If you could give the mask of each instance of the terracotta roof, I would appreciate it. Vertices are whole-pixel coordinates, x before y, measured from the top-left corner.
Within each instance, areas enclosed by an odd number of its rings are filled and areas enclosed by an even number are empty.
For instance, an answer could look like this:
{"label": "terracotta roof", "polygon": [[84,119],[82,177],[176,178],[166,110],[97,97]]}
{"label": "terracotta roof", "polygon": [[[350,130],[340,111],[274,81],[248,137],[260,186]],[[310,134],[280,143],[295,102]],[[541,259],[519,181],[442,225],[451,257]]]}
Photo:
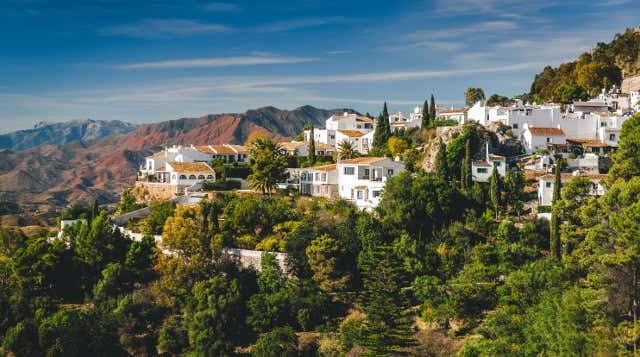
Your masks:
{"label": "terracotta roof", "polygon": [[361,185],[359,186],[355,186],[354,189],[358,189],[360,190],[367,189],[367,186]]}
{"label": "terracotta roof", "polygon": [[[575,177],[584,177],[590,180],[597,181],[605,179],[608,177],[608,174],[581,174],[577,176],[572,173],[561,173],[561,180],[569,181]],[[552,174],[545,174],[540,177],[540,178],[548,180],[554,180],[556,175]]]}
{"label": "terracotta roof", "polygon": [[344,119],[356,117],[356,114],[347,114],[346,116],[344,115],[333,115],[331,118],[331,120],[336,121],[342,120]]}
{"label": "terracotta roof", "polygon": [[564,136],[565,134],[563,130],[559,128],[553,128],[533,127],[528,128],[528,129],[532,135],[536,135],[557,136]]}
{"label": "terracotta roof", "polygon": [[335,148],[333,146],[323,143],[317,142],[315,143],[316,149],[330,150],[334,150],[335,152]]}
{"label": "terracotta roof", "polygon": [[237,145],[229,144],[227,146],[232,148],[238,152],[239,153],[243,153],[241,154],[247,153],[249,152],[249,148],[246,146],[241,145]]}
{"label": "terracotta roof", "polygon": [[370,164],[378,162],[387,159],[386,157],[359,157],[361,158],[356,158],[352,159],[344,160],[339,163],[343,164]]}
{"label": "terracotta roof", "polygon": [[489,155],[489,159],[494,160],[505,160],[506,158],[504,156],[496,155]]}
{"label": "terracotta roof", "polygon": [[211,145],[214,151],[214,154],[234,155],[237,153],[231,148],[224,145]]}
{"label": "terracotta roof", "polygon": [[158,169],[155,171],[164,172],[166,170],[165,166],[163,166]]}
{"label": "terracotta roof", "polygon": [[568,138],[567,141],[576,143],[580,144],[585,147],[609,147],[609,145],[599,140],[595,139],[586,139],[572,138]]}
{"label": "terracotta roof", "polygon": [[331,171],[336,170],[337,165],[335,164],[329,164],[331,165],[326,165],[311,167],[305,168],[308,169],[310,171]]}
{"label": "terracotta roof", "polygon": [[402,125],[403,126],[407,124],[407,122],[403,121],[400,121],[396,122],[390,122],[390,125],[393,126],[398,126]]}
{"label": "terracotta roof", "polygon": [[209,154],[214,154],[214,151],[208,146],[194,146],[194,149],[200,152],[201,152]]}
{"label": "terracotta roof", "polygon": [[437,114],[449,114],[460,113],[464,113],[468,112],[469,108],[453,108],[451,109],[447,109],[439,110]]}
{"label": "terracotta roof", "polygon": [[472,163],[473,165],[486,166],[491,166],[491,164],[484,160],[480,161],[473,161]]}
{"label": "terracotta roof", "polygon": [[607,104],[602,102],[573,102],[574,107],[575,106],[594,107],[607,107]]}
{"label": "terracotta roof", "polygon": [[185,163],[181,162],[170,162],[166,163],[173,168],[176,172],[185,173],[194,173],[211,172],[215,172],[211,167],[204,163],[200,162]]}
{"label": "terracotta roof", "polygon": [[165,151],[162,151],[158,152],[153,154],[153,155],[147,157],[150,158],[155,158],[164,157],[165,155]]}
{"label": "terracotta roof", "polygon": [[289,151],[289,150],[292,151],[297,149],[303,146],[308,145],[306,142],[281,142],[277,144],[283,149]]}
{"label": "terracotta roof", "polygon": [[366,134],[357,130],[339,130],[337,131],[344,135],[350,137],[361,137],[365,135],[367,135]]}
{"label": "terracotta roof", "polygon": [[370,118],[365,116],[357,116],[356,119],[356,121],[372,123],[373,121],[374,120]]}

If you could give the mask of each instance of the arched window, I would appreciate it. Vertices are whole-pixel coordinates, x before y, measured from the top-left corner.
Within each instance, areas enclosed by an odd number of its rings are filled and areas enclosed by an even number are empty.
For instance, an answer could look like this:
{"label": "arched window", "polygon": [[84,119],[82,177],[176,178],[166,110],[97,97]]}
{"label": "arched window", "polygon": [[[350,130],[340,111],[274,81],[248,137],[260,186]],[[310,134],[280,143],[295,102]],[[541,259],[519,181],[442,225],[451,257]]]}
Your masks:
{"label": "arched window", "polygon": [[180,179],[187,179],[186,175],[180,175]]}
{"label": "arched window", "polygon": [[192,174],[192,175],[189,176],[190,181],[191,180],[195,180],[196,178],[196,176]]}
{"label": "arched window", "polygon": [[172,177],[173,180],[175,180],[177,176],[175,175],[177,174],[173,174]]}
{"label": "arched window", "polygon": [[205,179],[205,176],[203,175],[198,175],[198,179],[201,180]]}
{"label": "arched window", "polygon": [[213,175],[207,175],[207,179],[211,180],[214,179]]}

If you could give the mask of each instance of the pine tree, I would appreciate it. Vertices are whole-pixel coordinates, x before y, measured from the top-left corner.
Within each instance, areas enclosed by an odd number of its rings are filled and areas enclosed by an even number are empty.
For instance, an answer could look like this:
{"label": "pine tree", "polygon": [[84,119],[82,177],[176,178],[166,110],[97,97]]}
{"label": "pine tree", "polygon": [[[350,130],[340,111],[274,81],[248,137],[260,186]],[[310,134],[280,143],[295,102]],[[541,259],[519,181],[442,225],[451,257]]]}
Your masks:
{"label": "pine tree", "polygon": [[470,190],[472,186],[471,162],[471,143],[468,138],[465,144],[465,154],[464,159],[461,164],[461,186],[462,190]]}
{"label": "pine tree", "polygon": [[560,160],[557,158],[555,168],[555,174],[553,194],[552,201],[552,214],[550,224],[550,247],[551,251],[555,258],[559,261],[561,258],[560,227],[560,218],[558,210],[555,204],[560,200],[561,178],[561,169]]}
{"label": "pine tree", "polygon": [[388,138],[391,136],[390,131],[389,115],[388,114],[386,102],[385,102],[382,112],[378,118],[373,140],[372,144],[374,149],[379,149],[383,147],[387,144]]}
{"label": "pine tree", "polygon": [[422,119],[421,126],[423,129],[427,129],[430,125],[430,117],[428,101],[426,98],[423,105],[422,114]]}
{"label": "pine tree", "polygon": [[436,165],[436,171],[439,177],[440,177],[445,181],[449,181],[449,172],[447,158],[446,150],[446,146],[440,138],[439,145],[439,150],[436,159],[435,167]]}
{"label": "pine tree", "polygon": [[429,112],[430,114],[430,121],[432,122],[436,120],[436,108],[435,101],[433,93],[430,98]]}
{"label": "pine tree", "polygon": [[492,174],[490,178],[490,194],[491,202],[493,206],[495,213],[497,219],[499,217],[499,213],[501,202],[501,195],[502,191],[501,186],[501,179],[497,170],[497,166],[494,166]]}
{"label": "pine tree", "polygon": [[310,125],[310,138],[308,148],[308,161],[310,166],[314,166],[316,159],[316,151],[314,133],[314,127],[312,122]]}

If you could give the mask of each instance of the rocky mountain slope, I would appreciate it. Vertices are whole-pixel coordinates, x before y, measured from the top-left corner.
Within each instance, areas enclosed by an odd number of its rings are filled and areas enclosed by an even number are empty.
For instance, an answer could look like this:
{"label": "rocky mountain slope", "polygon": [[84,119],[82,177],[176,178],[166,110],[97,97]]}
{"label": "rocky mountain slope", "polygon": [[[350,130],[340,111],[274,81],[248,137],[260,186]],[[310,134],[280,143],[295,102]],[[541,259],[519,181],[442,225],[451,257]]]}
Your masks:
{"label": "rocky mountain slope", "polygon": [[110,135],[119,134],[124,134],[132,131],[138,127],[137,125],[116,120],[107,121],[86,119],[55,123],[39,122],[32,129],[22,130],[0,135],[0,149],[23,150],[46,144],[63,145],[76,141],[83,141],[96,140]]}
{"label": "rocky mountain slope", "polygon": [[272,107],[265,107],[239,114],[224,114],[208,115],[198,118],[186,118],[142,126],[126,134],[118,134],[91,141],[77,141],[63,146],[45,145],[22,151],[10,150],[0,150],[0,205],[3,209],[0,214],[40,214],[77,202],[92,202],[95,197],[104,203],[117,200],[117,193],[134,182],[137,169],[145,156],[166,145],[179,144],[198,144],[243,143],[251,132],[258,130],[263,130],[282,140],[290,139],[302,131],[305,124],[312,122],[316,127],[321,126],[330,115],[350,110],[341,109],[325,110],[307,106],[289,110],[282,110]]}

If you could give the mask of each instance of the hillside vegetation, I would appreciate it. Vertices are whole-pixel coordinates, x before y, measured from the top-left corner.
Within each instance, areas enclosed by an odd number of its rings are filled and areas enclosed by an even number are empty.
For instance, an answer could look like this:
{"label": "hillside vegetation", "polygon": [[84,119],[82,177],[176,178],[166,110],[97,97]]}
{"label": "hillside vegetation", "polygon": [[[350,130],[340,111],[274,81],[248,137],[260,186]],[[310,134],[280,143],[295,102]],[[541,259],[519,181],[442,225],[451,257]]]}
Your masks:
{"label": "hillside vegetation", "polygon": [[536,75],[530,90],[530,99],[539,102],[547,101],[560,102],[566,102],[574,100],[584,100],[595,95],[603,88],[609,88],[613,85],[619,86],[623,79],[640,73],[640,31],[636,29],[627,29],[624,33],[615,35],[614,39],[608,43],[598,43],[595,48],[580,55],[578,59],[572,62],[564,63],[555,68],[548,66],[544,68],[542,72]]}

